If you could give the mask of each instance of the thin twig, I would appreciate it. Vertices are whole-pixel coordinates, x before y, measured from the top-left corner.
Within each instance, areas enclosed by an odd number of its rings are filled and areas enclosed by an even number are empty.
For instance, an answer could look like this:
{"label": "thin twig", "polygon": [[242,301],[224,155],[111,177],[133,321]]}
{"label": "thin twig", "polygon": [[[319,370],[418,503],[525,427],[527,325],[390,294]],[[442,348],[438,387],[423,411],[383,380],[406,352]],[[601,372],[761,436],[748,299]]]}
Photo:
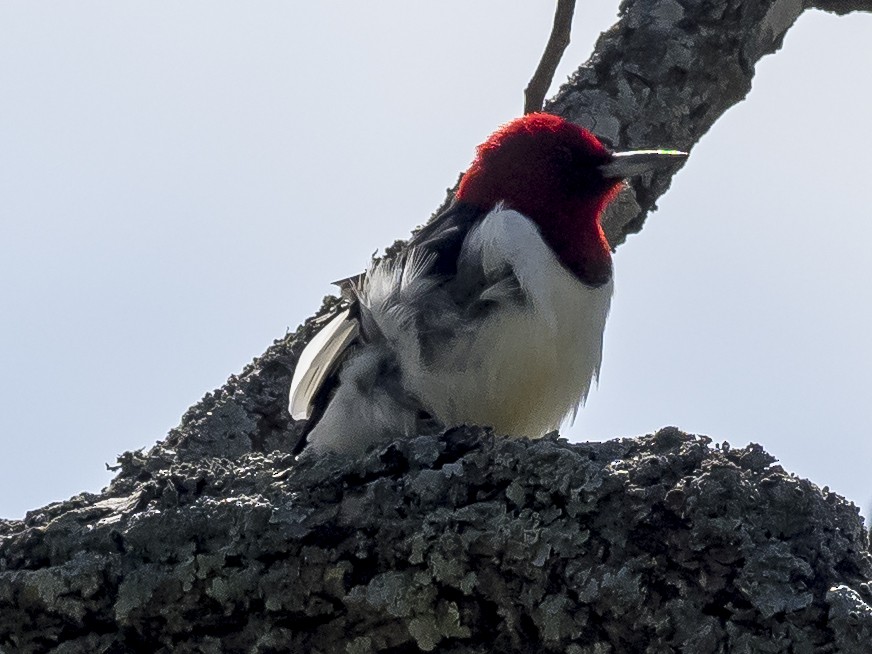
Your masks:
{"label": "thin twig", "polygon": [[575,0],[558,0],[552,29],[549,39],[538,66],[525,91],[524,114],[542,110],[546,93],[550,87],[557,67],[567,46],[570,42],[571,25],[575,6]]}

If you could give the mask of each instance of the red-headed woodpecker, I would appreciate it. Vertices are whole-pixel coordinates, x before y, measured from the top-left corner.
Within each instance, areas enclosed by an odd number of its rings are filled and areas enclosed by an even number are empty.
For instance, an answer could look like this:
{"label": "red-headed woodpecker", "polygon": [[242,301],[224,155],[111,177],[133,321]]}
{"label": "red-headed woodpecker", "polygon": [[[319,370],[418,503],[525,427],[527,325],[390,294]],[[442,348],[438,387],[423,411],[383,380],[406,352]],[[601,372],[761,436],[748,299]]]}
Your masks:
{"label": "red-headed woodpecker", "polygon": [[418,232],[399,256],[376,263],[355,284],[353,298],[311,341],[299,359],[290,391],[290,412],[295,419],[309,419],[308,442],[312,450],[358,454],[377,441],[420,433],[425,425],[445,428],[467,424],[492,427],[498,434],[538,437],[559,427],[584,401],[600,367],[604,327],[613,289],[611,251],[600,224],[601,212],[620,189],[625,177],[683,161],[687,154],[667,149],[612,153],[589,131],[555,116],[541,113],[527,115],[503,126],[478,147],[476,157],[462,179],[452,205]]}

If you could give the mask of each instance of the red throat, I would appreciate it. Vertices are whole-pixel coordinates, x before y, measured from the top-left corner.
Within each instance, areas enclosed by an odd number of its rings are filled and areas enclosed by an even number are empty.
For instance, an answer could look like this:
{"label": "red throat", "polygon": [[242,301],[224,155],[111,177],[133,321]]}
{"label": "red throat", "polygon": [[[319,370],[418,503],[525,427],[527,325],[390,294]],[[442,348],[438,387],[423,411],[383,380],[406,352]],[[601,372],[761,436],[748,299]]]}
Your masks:
{"label": "red throat", "polygon": [[603,210],[621,189],[621,183],[616,183],[602,195],[570,204],[565,213],[552,213],[549,217],[538,222],[542,236],[565,266],[583,282],[591,286],[599,286],[609,281],[612,276],[612,264],[611,251],[600,221]]}
{"label": "red throat", "polygon": [[620,181],[603,179],[598,167],[609,160],[611,154],[591,133],[558,117],[545,114],[529,114],[502,127],[477,149],[476,157],[460,184],[456,199],[489,211],[500,202],[524,215],[537,224],[544,239],[564,265],[586,284],[597,287],[611,279],[611,253],[600,224],[600,214],[620,189]]}

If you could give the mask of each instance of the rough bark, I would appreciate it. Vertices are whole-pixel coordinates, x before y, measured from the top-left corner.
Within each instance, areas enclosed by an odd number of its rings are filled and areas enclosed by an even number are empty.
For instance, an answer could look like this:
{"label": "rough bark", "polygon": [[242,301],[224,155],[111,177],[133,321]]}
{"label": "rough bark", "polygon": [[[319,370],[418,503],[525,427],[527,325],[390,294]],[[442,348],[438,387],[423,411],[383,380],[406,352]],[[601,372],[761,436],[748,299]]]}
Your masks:
{"label": "rough bark", "polygon": [[650,437],[574,445],[559,440],[508,440],[470,429],[396,442],[356,462],[333,457],[298,460],[277,452],[169,465],[148,456],[129,456],[107,494],[80,498],[30,514],[24,523],[7,524],[0,554],[0,647],[9,652],[416,652],[819,652],[866,653],[872,638],[872,557],[858,510],[839,497],[784,472],[759,446],[732,449],[668,428]]}
{"label": "rough bark", "polygon": [[[856,506],[783,472],[757,447],[729,451],[672,430],[637,439],[574,446],[558,441],[509,441],[468,429],[392,444],[359,461],[293,461],[300,428],[287,417],[287,391],[296,357],[317,326],[313,318],[187,412],[178,428],[149,452],[126,453],[114,482],[100,495],[84,494],[30,513],[23,521],[0,521],[0,654],[27,652],[395,652],[663,652],[868,652],[872,636],[872,559]],[[624,2],[620,22],[601,37],[596,53],[546,107],[590,127],[615,147],[692,146],[721,114],[747,94],[757,59],[778,48],[785,32],[807,6],[843,13],[871,7],[860,0],[648,0]],[[616,246],[641,224],[670,179],[657,175],[641,180],[608,217],[609,237]]]}

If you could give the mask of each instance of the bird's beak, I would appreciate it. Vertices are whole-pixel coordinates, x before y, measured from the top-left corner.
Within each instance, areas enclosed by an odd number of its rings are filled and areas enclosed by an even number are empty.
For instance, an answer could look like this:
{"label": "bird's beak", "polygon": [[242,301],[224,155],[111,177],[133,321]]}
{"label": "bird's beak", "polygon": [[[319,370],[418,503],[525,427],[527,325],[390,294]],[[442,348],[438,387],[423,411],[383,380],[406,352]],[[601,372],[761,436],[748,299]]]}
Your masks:
{"label": "bird's beak", "polygon": [[612,154],[612,160],[598,168],[605,178],[627,178],[682,162],[688,157],[688,153],[676,150],[640,150],[636,151],[616,152]]}

